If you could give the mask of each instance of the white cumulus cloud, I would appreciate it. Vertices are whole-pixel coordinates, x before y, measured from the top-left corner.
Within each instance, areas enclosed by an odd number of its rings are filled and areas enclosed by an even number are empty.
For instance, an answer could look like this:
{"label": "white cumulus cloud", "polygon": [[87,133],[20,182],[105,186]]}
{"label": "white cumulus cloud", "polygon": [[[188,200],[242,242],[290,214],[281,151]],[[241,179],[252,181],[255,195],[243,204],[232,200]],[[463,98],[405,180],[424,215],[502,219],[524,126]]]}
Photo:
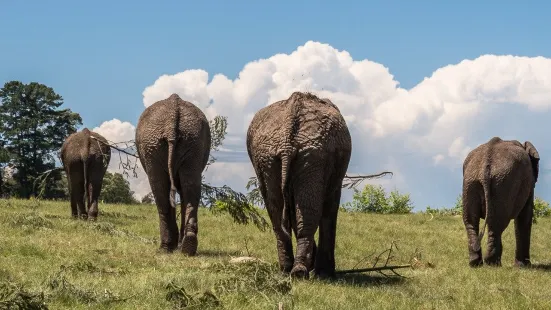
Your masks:
{"label": "white cumulus cloud", "polygon": [[[353,141],[353,151],[349,172],[365,174],[388,170],[394,171],[394,178],[376,181],[388,188],[410,193],[416,207],[451,205],[461,190],[461,163],[470,150],[494,136],[500,136],[506,139],[530,140],[536,145],[544,162],[550,149],[545,143],[546,121],[551,115],[551,60],[543,57],[522,57],[507,55],[485,55],[440,68],[411,89],[404,89],[384,65],[367,60],[354,60],[350,54],[323,43],[309,41],[289,54],[278,54],[266,59],[254,60],[244,66],[235,80],[216,73],[209,81],[209,74],[199,68],[160,77],[143,91],[143,103],[146,107],[175,93],[199,106],[209,118],[219,115],[228,116],[228,136],[224,147],[227,151],[219,154],[219,163],[209,169],[207,175],[216,185],[227,184],[243,191],[247,178],[254,174],[246,154],[245,134],[253,114],[266,105],[286,98],[294,91],[309,91],[330,99],[338,105],[350,128]],[[134,127],[129,123],[113,120],[100,125],[107,132],[130,132]],[[546,198],[545,185],[538,183],[537,194]],[[342,199],[348,200],[351,195],[347,192]],[[542,182],[549,182],[549,178],[542,178]]]}

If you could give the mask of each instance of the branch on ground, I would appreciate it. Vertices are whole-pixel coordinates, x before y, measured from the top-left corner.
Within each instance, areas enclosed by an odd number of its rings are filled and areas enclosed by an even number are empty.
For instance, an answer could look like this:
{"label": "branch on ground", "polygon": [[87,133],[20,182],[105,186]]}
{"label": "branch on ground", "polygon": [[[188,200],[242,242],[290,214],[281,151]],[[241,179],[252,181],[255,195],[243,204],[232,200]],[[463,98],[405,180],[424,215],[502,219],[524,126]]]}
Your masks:
{"label": "branch on ground", "polygon": [[[372,266],[368,268],[354,268],[368,258],[373,256],[375,254],[371,254],[365,258],[359,261],[352,269],[336,271],[337,275],[356,273],[376,272],[386,277],[390,276],[382,271],[391,271],[392,275],[397,276],[401,278],[407,278],[395,271],[398,269],[412,268],[412,264],[396,265],[389,265],[390,261],[394,258],[392,255],[393,249],[397,248],[394,240],[391,244],[390,248],[382,252],[375,257],[375,260]],[[382,266],[377,266],[379,262],[383,261],[383,254],[388,253],[386,257]]]}

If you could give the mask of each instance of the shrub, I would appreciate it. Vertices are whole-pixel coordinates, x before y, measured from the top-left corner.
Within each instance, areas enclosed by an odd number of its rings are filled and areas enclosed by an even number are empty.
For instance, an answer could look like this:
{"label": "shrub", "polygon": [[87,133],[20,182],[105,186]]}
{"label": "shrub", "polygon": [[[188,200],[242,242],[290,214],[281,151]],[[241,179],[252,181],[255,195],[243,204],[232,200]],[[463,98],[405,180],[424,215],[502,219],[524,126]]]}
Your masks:
{"label": "shrub", "polygon": [[534,202],[534,208],[533,223],[537,223],[537,219],[543,217],[547,217],[551,216],[551,209],[550,204],[539,197],[535,197]]}
{"label": "shrub", "polygon": [[453,207],[449,208],[443,207],[438,209],[427,206],[424,212],[429,213],[435,215],[461,215],[463,207],[462,206],[462,195],[459,195],[456,199],[456,201]]}
{"label": "shrub", "polygon": [[360,191],[354,188],[353,201],[343,205],[351,211],[371,213],[390,214],[399,214],[410,213],[413,207],[409,194],[400,194],[397,190],[393,190],[388,197],[384,189],[381,185],[377,186],[368,184]]}

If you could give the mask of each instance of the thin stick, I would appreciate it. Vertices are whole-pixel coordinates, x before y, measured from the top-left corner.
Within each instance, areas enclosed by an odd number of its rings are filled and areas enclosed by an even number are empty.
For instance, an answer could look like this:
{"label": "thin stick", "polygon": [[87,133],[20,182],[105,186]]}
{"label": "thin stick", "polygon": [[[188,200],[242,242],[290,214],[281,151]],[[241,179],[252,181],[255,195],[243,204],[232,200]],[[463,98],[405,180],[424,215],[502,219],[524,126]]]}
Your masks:
{"label": "thin stick", "polygon": [[386,270],[390,270],[392,271],[396,269],[399,269],[408,268],[412,266],[408,264],[406,265],[385,266],[377,267],[375,267],[359,269],[354,269],[337,271],[334,273],[339,274],[359,273],[366,272],[381,271]]}

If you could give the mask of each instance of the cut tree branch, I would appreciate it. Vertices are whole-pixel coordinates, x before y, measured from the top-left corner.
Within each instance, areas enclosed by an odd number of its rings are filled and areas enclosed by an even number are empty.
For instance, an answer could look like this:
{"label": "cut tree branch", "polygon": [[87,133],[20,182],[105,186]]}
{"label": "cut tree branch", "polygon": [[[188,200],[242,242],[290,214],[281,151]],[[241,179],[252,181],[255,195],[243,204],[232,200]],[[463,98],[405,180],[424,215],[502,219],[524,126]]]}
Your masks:
{"label": "cut tree branch", "polygon": [[[402,278],[406,278],[406,277],[396,272],[397,269],[412,268],[412,264],[394,265],[389,265],[390,260],[393,258],[392,254],[393,248],[397,248],[394,240],[391,244],[390,248],[382,252],[375,258],[375,262],[373,263],[372,267],[366,268],[352,268],[354,269],[336,271],[336,274],[339,275],[355,273],[376,272],[386,277],[390,276],[386,274],[382,271],[391,271],[394,275]],[[385,262],[383,266],[377,266],[383,255],[388,252]],[[361,260],[362,262],[365,258]],[[368,256],[372,256],[372,254]]]}
{"label": "cut tree branch", "polygon": [[393,172],[387,171],[382,172],[377,174],[367,175],[352,176],[346,175],[343,181],[342,188],[346,188],[350,189],[354,188],[359,185],[359,184],[365,180],[370,179],[376,179],[381,178],[387,175],[389,175],[393,176]]}

